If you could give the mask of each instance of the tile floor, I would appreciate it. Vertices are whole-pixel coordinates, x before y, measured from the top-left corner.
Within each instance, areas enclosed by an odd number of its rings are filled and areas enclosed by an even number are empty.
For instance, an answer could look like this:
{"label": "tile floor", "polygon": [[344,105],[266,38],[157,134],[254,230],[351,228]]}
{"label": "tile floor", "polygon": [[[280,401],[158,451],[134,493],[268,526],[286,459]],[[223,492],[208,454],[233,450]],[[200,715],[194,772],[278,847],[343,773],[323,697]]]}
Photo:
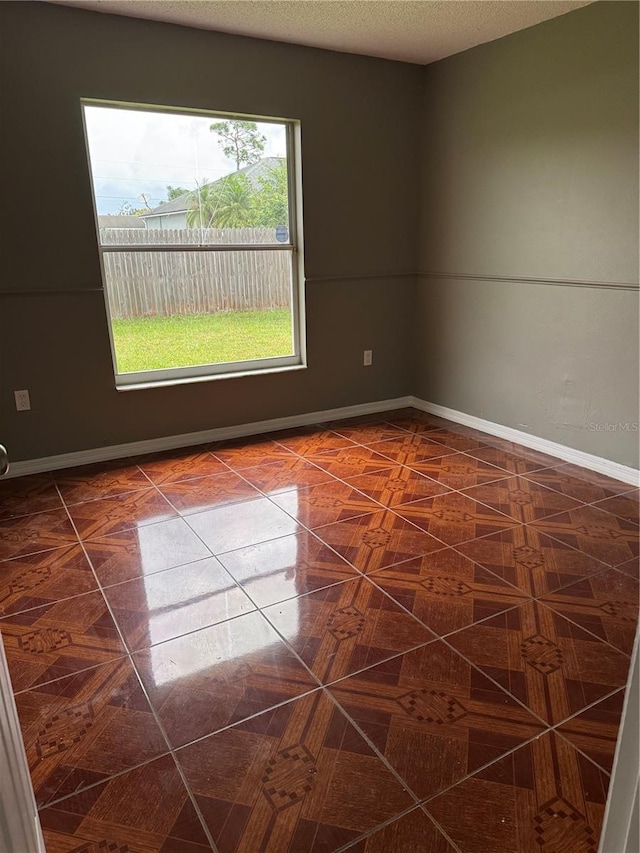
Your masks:
{"label": "tile floor", "polygon": [[48,853],[235,853],[356,853],[596,853],[638,613],[638,489],[499,439],[411,410],[0,482],[0,624]]}

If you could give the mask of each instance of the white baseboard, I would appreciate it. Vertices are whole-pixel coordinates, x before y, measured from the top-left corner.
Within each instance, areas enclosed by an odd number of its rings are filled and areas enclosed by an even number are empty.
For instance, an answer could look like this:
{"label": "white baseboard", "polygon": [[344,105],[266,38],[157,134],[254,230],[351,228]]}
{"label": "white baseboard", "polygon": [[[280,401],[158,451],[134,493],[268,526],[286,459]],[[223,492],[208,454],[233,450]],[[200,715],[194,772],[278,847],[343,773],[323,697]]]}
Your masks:
{"label": "white baseboard", "polygon": [[632,485],[638,486],[640,481],[640,472],[636,469],[545,439],[477,417],[413,397],[410,405],[420,410],[522,445],[541,452]]}
{"label": "white baseboard", "polygon": [[412,406],[413,397],[403,397],[262,421],[146,440],[85,450],[12,463],[8,473],[3,479],[116,459],[168,450],[270,432],[322,422],[371,414]]}
{"label": "white baseboard", "polygon": [[636,469],[492,422],[411,396],[398,398],[255,422],[98,448],[13,463],[6,478],[14,477],[173,449],[269,432],[333,420],[378,413],[406,407],[412,407],[522,445],[635,486],[639,484],[639,473]]}

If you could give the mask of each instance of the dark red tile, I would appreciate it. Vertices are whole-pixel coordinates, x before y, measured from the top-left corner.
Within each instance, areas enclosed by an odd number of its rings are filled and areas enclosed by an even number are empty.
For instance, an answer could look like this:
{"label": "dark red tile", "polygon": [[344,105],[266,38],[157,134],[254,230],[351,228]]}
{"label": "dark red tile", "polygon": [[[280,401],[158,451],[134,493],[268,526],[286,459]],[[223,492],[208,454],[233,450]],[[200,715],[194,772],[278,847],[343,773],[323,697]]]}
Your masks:
{"label": "dark red tile", "polygon": [[540,603],[531,602],[448,636],[446,640],[472,662],[543,719],[552,724],[556,724],[624,685],[628,676],[629,658]]}
{"label": "dark red tile", "polygon": [[215,558],[211,557],[203,560],[106,588],[104,593],[130,650],[144,648],[255,610],[255,606]]}
{"label": "dark red tile", "polygon": [[517,521],[460,493],[449,493],[409,504],[396,509],[400,516],[446,544],[453,545],[488,535],[517,525]]}
{"label": "dark red tile", "polygon": [[411,463],[413,469],[429,477],[454,489],[462,489],[504,478],[507,474],[504,470],[479,459],[463,453],[453,453],[444,457]]}
{"label": "dark red tile", "polygon": [[327,451],[315,453],[308,457],[311,462],[336,477],[345,479],[362,474],[388,469],[395,466],[391,460],[370,448],[354,445],[353,448]]}
{"label": "dark red tile", "polygon": [[89,465],[56,471],[54,477],[63,498],[67,504],[82,502],[95,499],[112,497],[129,492],[149,487],[149,481],[137,465],[130,460],[118,460],[114,461]]}
{"label": "dark red tile", "polygon": [[39,807],[60,798],[76,793],[100,781],[157,757],[169,749],[154,718],[131,663],[125,657],[16,695],[16,703],[34,792]]}
{"label": "dark red tile", "polygon": [[91,539],[85,542],[85,548],[100,581],[103,586],[133,579],[211,556],[210,551],[182,519],[173,519]]}
{"label": "dark red tile", "polygon": [[540,596],[579,579],[602,572],[606,568],[606,564],[574,549],[528,525],[521,525],[492,535],[458,545],[457,549],[471,559],[525,592],[534,596]]}
{"label": "dark red tile", "polygon": [[367,445],[376,442],[397,438],[402,436],[405,432],[401,428],[390,423],[382,421],[378,422],[339,426],[335,426],[335,431],[342,435],[359,444]]}
{"label": "dark red tile", "polygon": [[378,504],[346,483],[337,481],[306,487],[301,487],[274,497],[272,501],[306,527],[312,528],[364,515],[380,509]]}
{"label": "dark red tile", "polygon": [[385,506],[390,508],[439,494],[447,493],[450,489],[442,483],[418,473],[404,466],[399,466],[374,473],[361,475],[351,478],[347,481],[352,486]]}
{"label": "dark red tile", "polygon": [[472,433],[468,432],[464,434],[457,430],[440,429],[431,433],[429,437],[432,441],[438,442],[454,450],[465,452],[477,449],[487,445],[484,435],[478,432]]}
{"label": "dark red tile", "polygon": [[584,553],[594,557],[610,565],[615,566],[638,556],[640,531],[637,525],[631,522],[590,506],[581,506],[533,523],[535,527],[543,532]]}
{"label": "dark red tile", "polygon": [[258,606],[262,607],[317,590],[357,576],[356,571],[331,549],[309,532],[301,532],[221,555],[220,561],[235,579],[243,587]]}
{"label": "dark red tile", "polygon": [[215,554],[223,553],[286,535],[298,532],[301,528],[290,516],[265,497],[187,516],[188,524],[211,550]]}
{"label": "dark red tile", "polygon": [[72,544],[77,542],[77,537],[65,509],[50,511],[42,512],[32,515],[25,515],[0,521],[0,561]]}
{"label": "dark red tile", "polygon": [[562,464],[554,468],[551,468],[528,475],[529,479],[583,502],[590,503],[630,491],[630,486],[613,480],[605,476],[568,464]]}
{"label": "dark red tile", "polygon": [[0,627],[14,691],[21,691],[112,660],[126,653],[101,592],[92,592],[76,597],[67,599],[5,618],[0,621]]}
{"label": "dark red tile", "polygon": [[389,415],[387,419],[392,424],[410,432],[420,434],[442,429],[448,429],[452,431],[460,431],[463,435],[465,428],[446,419],[417,410],[395,416]]}
{"label": "dark red tile", "polygon": [[0,616],[13,614],[97,589],[97,581],[81,547],[77,545],[42,552],[0,563]]}
{"label": "dark red tile", "polygon": [[445,548],[422,557],[401,563],[371,575],[371,579],[404,607],[411,612],[436,634],[442,636],[527,601],[528,596],[451,548]]}
{"label": "dark red tile", "polygon": [[363,573],[372,572],[404,560],[423,555],[443,547],[443,543],[426,533],[405,521],[393,512],[387,510],[317,528],[315,534]]}
{"label": "dark red tile", "polygon": [[353,447],[355,443],[343,435],[327,430],[315,428],[310,428],[306,430],[295,430],[297,434],[275,437],[278,444],[299,455],[306,456],[326,450],[332,450]]}
{"label": "dark red tile", "polygon": [[617,566],[618,570],[623,572],[636,579],[636,580],[640,580],[640,573],[639,558],[637,557],[631,560],[621,564]]}
{"label": "dark red tile", "polygon": [[638,618],[640,586],[639,582],[626,574],[612,568],[601,573],[576,582],[542,598],[543,602],[564,616],[627,654],[632,652]]}
{"label": "dark red tile", "polygon": [[557,731],[588,757],[606,771],[610,773],[612,769],[624,702],[625,691],[621,690],[585,710],[558,727]]}
{"label": "dark red tile", "polygon": [[51,853],[143,853],[211,853],[211,846],[174,761],[169,755],[160,758],[41,810],[40,819],[47,849]]}
{"label": "dark red tile", "polygon": [[303,661],[324,684],[377,663],[384,659],[432,640],[434,635],[366,579],[359,578],[266,608],[263,612]]}
{"label": "dark red tile", "polygon": [[412,799],[336,706],[320,691],[200,741],[176,754],[220,853],[266,850],[280,853],[331,853],[412,805]]}
{"label": "dark red tile", "polygon": [[292,455],[290,459],[282,460],[276,465],[268,464],[255,467],[242,469],[242,477],[267,495],[274,495],[300,487],[309,486],[334,481],[333,476],[304,459]]}
{"label": "dark red tile", "polygon": [[109,498],[71,505],[69,512],[80,537],[84,539],[90,539],[135,528],[176,517],[177,513],[154,487]]}
{"label": "dark red tile", "polygon": [[581,506],[579,502],[563,494],[542,486],[523,477],[511,477],[464,490],[463,494],[500,512],[522,523],[530,522]]}
{"label": "dark red tile", "polygon": [[49,510],[62,509],[63,505],[52,478],[50,474],[37,474],[29,476],[0,480],[0,519],[4,519]]}
{"label": "dark red tile", "polygon": [[454,849],[443,835],[428,818],[421,808],[418,808],[367,836],[365,839],[348,848],[349,853],[390,853],[395,850],[399,853],[454,853]]}
{"label": "dark red tile", "polygon": [[252,439],[220,443],[212,447],[215,456],[235,470],[240,470],[253,467],[284,462],[296,457],[291,451],[270,439],[258,440]]}
{"label": "dark red tile", "polygon": [[[552,467],[557,467],[561,462],[557,458],[517,445],[507,442],[504,448],[493,446],[485,446],[481,448],[470,450],[466,452],[475,458],[505,470],[512,474],[522,475]],[[493,444],[493,439],[489,435],[487,442]]]}
{"label": "dark red tile", "polygon": [[406,433],[402,436],[370,445],[370,449],[392,460],[397,464],[412,466],[422,461],[447,456],[453,454],[455,450],[430,440],[430,433],[428,437],[413,433]]}
{"label": "dark red tile", "polygon": [[437,641],[336,683],[330,689],[331,693],[419,799],[430,797],[539,734],[544,727],[534,716],[441,641]]}
{"label": "dark red tile", "polygon": [[136,653],[132,658],[154,707],[173,747],[180,746],[256,714],[317,687],[317,683],[285,645],[265,619],[257,611],[198,631]]}
{"label": "dark red tile", "polygon": [[597,853],[609,780],[608,776],[578,752],[565,740],[552,733],[547,733],[470,777],[427,803],[425,808],[454,841],[461,853],[560,853]]}
{"label": "dark red tile", "polygon": [[186,448],[152,455],[139,460],[140,466],[149,479],[157,485],[161,485],[215,474],[228,472],[228,468],[206,450],[191,448]]}
{"label": "dark red tile", "polygon": [[224,473],[182,481],[161,486],[160,490],[163,495],[181,515],[187,515],[261,496],[256,489],[235,473],[228,471]]}
{"label": "dark red tile", "polygon": [[640,523],[640,507],[639,500],[640,490],[636,490],[627,494],[606,499],[595,504],[595,507],[606,511],[626,520],[631,521],[637,524]]}

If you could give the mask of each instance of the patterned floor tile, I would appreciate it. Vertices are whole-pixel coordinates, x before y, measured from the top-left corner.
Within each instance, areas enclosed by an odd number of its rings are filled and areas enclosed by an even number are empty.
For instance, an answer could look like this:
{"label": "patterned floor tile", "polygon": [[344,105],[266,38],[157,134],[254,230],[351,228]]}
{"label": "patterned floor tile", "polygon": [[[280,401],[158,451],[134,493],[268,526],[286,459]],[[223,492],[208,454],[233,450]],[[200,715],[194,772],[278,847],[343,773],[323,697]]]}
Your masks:
{"label": "patterned floor tile", "polygon": [[143,458],[139,462],[141,468],[150,480],[157,485],[175,482],[227,472],[228,468],[209,452],[205,450],[194,451],[194,447],[186,450],[169,451]]}
{"label": "patterned floor tile", "polygon": [[452,455],[455,451],[431,440],[427,437],[412,433],[408,433],[400,437],[370,445],[371,450],[391,459],[397,464],[412,466],[422,461]]}
{"label": "patterned floor tile", "polygon": [[638,556],[640,548],[639,542],[640,530],[634,523],[590,506],[582,506],[533,523],[536,528],[566,544],[571,546],[610,565],[615,566]]}
{"label": "patterned floor tile", "polygon": [[433,639],[434,635],[366,579],[359,578],[264,609],[266,616],[315,675],[325,684]]}
{"label": "patterned floor tile", "polygon": [[320,691],[213,736],[178,752],[177,756],[220,853],[266,850],[284,853],[332,853],[363,833],[406,809],[412,802],[411,798],[331,700]]}
{"label": "patterned floor tile", "polygon": [[61,509],[16,517],[0,521],[0,561],[72,544],[77,542],[77,537],[65,509]]}
{"label": "patterned floor tile", "polygon": [[68,504],[83,502],[95,499],[111,497],[149,487],[149,480],[135,463],[130,460],[118,460],[114,461],[95,464],[60,470],[55,472],[54,477],[64,501]]}
{"label": "patterned floor tile", "polygon": [[38,553],[8,561],[0,562],[0,617],[17,613],[97,589],[98,583],[80,545]]}
{"label": "patterned floor tile", "polygon": [[532,601],[447,637],[448,642],[534,712],[551,724],[556,724],[624,685],[628,677],[629,658],[540,603]]}
{"label": "patterned floor tile", "polygon": [[484,536],[517,525],[513,519],[464,495],[457,493],[451,493],[419,501],[395,510],[405,519],[448,545],[453,545]]}
{"label": "patterned floor tile", "polygon": [[579,502],[563,494],[544,487],[523,477],[511,477],[483,485],[463,490],[465,495],[523,523],[545,518],[552,515],[581,506]]}
{"label": "patterned floor tile", "polygon": [[273,502],[306,527],[312,528],[360,516],[380,509],[378,504],[346,483],[337,481],[333,482],[295,489],[273,498]]}
{"label": "patterned floor tile", "polygon": [[284,644],[273,629],[259,613],[251,613],[135,653],[133,659],[150,699],[173,746],[177,747],[221,729],[316,688],[317,683]]}
{"label": "patterned floor tile", "polygon": [[362,572],[368,573],[414,557],[420,556],[443,547],[443,543],[405,521],[393,512],[387,510],[321,527],[315,530],[316,535]]}
{"label": "patterned floor tile", "polygon": [[0,481],[0,519],[4,519],[49,510],[62,509],[63,505],[50,474],[39,474],[25,477],[14,478]]}
{"label": "patterned floor tile", "polygon": [[48,853],[170,853],[211,853],[212,849],[174,761],[170,756],[165,756],[41,810],[40,817]]}
{"label": "patterned floor tile", "polygon": [[225,473],[172,483],[159,488],[163,495],[181,515],[187,515],[249,499],[260,497],[260,493],[243,479],[231,471]]}
{"label": "patterned floor tile", "polygon": [[603,501],[598,502],[593,506],[635,523],[640,523],[640,505],[639,500],[640,490],[635,491],[624,495],[608,498]]}
{"label": "patterned floor tile", "polygon": [[462,489],[504,478],[507,474],[504,470],[488,463],[463,453],[453,453],[444,457],[412,463],[411,467],[416,471],[454,489]]}
{"label": "patterned floor tile", "polygon": [[420,807],[401,818],[372,833],[364,839],[348,848],[348,853],[390,853],[395,850],[399,853],[454,853],[454,849],[426,815]]}
{"label": "patterned floor tile", "polygon": [[[526,474],[550,467],[557,467],[560,462],[557,458],[517,445],[517,450],[512,450],[491,446],[486,446],[481,448],[468,451],[469,455],[505,470],[513,474]],[[492,439],[488,436],[487,443]]]}
{"label": "patterned floor tile", "polygon": [[290,460],[295,456],[291,451],[270,439],[259,440],[246,439],[241,441],[225,442],[214,445],[212,451],[216,457],[224,462],[235,470],[241,470],[258,466],[277,464]]}
{"label": "patterned floor tile", "polygon": [[487,442],[481,432],[474,435],[468,433],[462,433],[458,430],[439,429],[430,434],[430,439],[446,446],[454,450],[464,452],[471,451],[486,446]]}
{"label": "patterned floor tile", "polygon": [[182,518],[167,521],[148,525],[114,534],[97,537],[85,542],[85,548],[100,581],[103,586],[122,582],[208,557],[211,553]]}
{"label": "patterned floor tile", "polygon": [[582,578],[602,572],[607,565],[554,539],[527,525],[522,525],[483,538],[458,545],[457,550],[523,591],[535,597],[543,595]]}
{"label": "patterned floor tile", "polygon": [[339,556],[311,533],[305,531],[224,554],[219,559],[226,569],[247,592],[260,608],[308,593],[357,576],[356,571]]}
{"label": "patterned floor tile", "polygon": [[331,693],[419,799],[433,796],[445,788],[539,734],[544,725],[511,697],[482,675],[443,642],[438,641],[340,681],[330,688]]}
{"label": "patterned floor tile", "polygon": [[640,561],[638,557],[617,566],[617,569],[634,578],[637,580],[640,580]]}
{"label": "patterned floor tile", "polygon": [[176,517],[177,513],[154,487],[110,498],[96,500],[70,505],[69,512],[80,537],[86,539],[94,538],[135,528]]}
{"label": "patterned floor tile", "polygon": [[390,423],[382,422],[376,422],[374,423],[339,426],[335,428],[335,431],[355,442],[360,444],[367,445],[378,441],[382,441],[397,438],[405,434],[401,428]]}
{"label": "patterned floor tile", "polygon": [[424,498],[446,493],[451,490],[446,485],[424,476],[404,466],[399,466],[371,474],[366,474],[351,478],[347,482],[352,486],[385,506],[390,508]]}
{"label": "patterned floor tile", "polygon": [[608,776],[578,752],[566,741],[552,733],[548,733],[527,744],[427,803],[426,808],[452,839],[462,853],[548,853],[597,853],[609,781]]}
{"label": "patterned floor tile", "polygon": [[542,598],[543,602],[564,616],[627,654],[631,654],[633,646],[638,618],[640,583],[627,575],[614,569],[609,569],[604,572],[576,582]]}
{"label": "patterned floor tile", "polygon": [[52,801],[78,792],[113,775],[155,758],[169,750],[154,718],[131,663],[124,658],[61,679],[17,695],[16,702],[31,778],[38,806],[42,807]]}
{"label": "patterned floor tile", "polygon": [[542,485],[546,486],[585,503],[590,503],[630,491],[630,486],[613,480],[604,476],[573,465],[565,464],[527,475],[529,479]]}
{"label": "patterned floor tile", "polygon": [[371,579],[386,592],[423,622],[439,637],[528,601],[528,596],[451,548],[445,548],[422,557],[401,563],[371,575]]}
{"label": "patterned floor tile", "polygon": [[283,460],[277,465],[267,465],[250,468],[242,469],[242,477],[267,495],[274,495],[300,487],[309,486],[334,481],[333,476],[304,459],[293,455],[291,459]]}
{"label": "patterned floor tile", "polygon": [[0,620],[0,627],[14,691],[18,692],[112,660],[126,653],[101,592],[92,592],[35,609]]}
{"label": "patterned floor tile", "polygon": [[277,442],[298,455],[305,456],[326,450],[332,450],[353,447],[355,443],[343,435],[329,430],[323,430],[315,428],[305,430],[296,430],[294,435],[276,438]]}
{"label": "patterned floor tile", "polygon": [[297,532],[301,529],[294,519],[266,498],[261,498],[187,516],[188,524],[211,550],[215,555]]}
{"label": "patterned floor tile", "polygon": [[106,588],[104,593],[130,650],[141,649],[226,620],[254,610],[255,606],[214,557]]}
{"label": "patterned floor tile", "polygon": [[612,768],[624,702],[625,691],[621,690],[613,695],[592,706],[558,727],[557,731],[570,741],[575,747],[584,753],[593,761],[610,774]]}
{"label": "patterned floor tile", "polygon": [[336,477],[345,479],[359,475],[391,468],[395,466],[391,460],[370,448],[354,445],[353,449],[347,449],[318,452],[309,456],[309,461]]}

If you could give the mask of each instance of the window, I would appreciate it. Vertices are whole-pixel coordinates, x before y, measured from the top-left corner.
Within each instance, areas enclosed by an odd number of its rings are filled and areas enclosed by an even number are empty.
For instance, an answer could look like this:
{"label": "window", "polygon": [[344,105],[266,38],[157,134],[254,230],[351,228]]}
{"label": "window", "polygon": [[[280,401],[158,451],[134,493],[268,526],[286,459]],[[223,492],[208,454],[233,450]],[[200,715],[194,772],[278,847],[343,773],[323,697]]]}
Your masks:
{"label": "window", "polygon": [[299,125],[296,121],[104,102],[82,101],[106,302],[117,387],[126,387],[304,366],[299,138]]}

